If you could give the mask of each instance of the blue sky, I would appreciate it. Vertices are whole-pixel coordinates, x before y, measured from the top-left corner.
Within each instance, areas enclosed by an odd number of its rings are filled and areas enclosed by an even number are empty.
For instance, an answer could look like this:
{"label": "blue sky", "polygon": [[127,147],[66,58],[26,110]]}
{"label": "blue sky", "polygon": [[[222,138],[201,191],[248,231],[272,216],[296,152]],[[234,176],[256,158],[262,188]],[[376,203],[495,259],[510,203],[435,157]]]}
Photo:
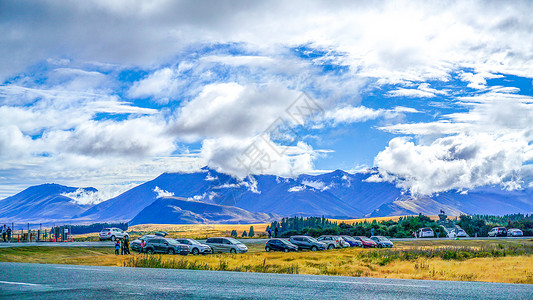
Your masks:
{"label": "blue sky", "polygon": [[[86,1],[82,3],[3,1],[0,8],[0,33],[3,37],[0,53],[0,199],[32,185],[51,182],[74,186],[93,186],[100,190],[86,201],[102,201],[163,172],[190,172],[206,166],[240,177],[262,173],[290,176],[341,169],[354,172],[374,167],[379,171],[370,180],[393,182],[412,193],[431,194],[449,190],[467,191],[483,185],[496,185],[506,190],[532,187],[533,169],[533,58],[531,2],[433,1],[340,2],[333,6],[327,2],[253,2],[112,1]],[[313,104],[313,109],[296,117],[292,110],[303,102]]]}

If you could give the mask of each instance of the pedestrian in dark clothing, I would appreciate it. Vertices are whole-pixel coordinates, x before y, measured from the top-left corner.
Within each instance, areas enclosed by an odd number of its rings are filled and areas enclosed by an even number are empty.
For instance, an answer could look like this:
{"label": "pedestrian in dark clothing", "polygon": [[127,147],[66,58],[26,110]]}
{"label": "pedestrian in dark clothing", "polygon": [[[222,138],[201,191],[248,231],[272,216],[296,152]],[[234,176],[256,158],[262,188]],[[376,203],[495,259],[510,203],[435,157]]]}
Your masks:
{"label": "pedestrian in dark clothing", "polygon": [[275,232],[274,230],[275,234],[276,239],[278,235],[278,227],[275,227]]}
{"label": "pedestrian in dark clothing", "polygon": [[7,239],[9,243],[11,239],[11,233],[12,231],[10,227],[8,227],[7,230]]}
{"label": "pedestrian in dark clothing", "polygon": [[124,252],[124,254],[130,254],[129,247],[129,239],[126,237],[123,244]]}
{"label": "pedestrian in dark clothing", "polygon": [[120,251],[120,255],[123,255],[124,253],[124,242],[121,243]]}
{"label": "pedestrian in dark clothing", "polygon": [[115,246],[115,254],[118,255],[119,255],[120,243],[119,239],[118,241],[117,239]]}
{"label": "pedestrian in dark clothing", "polygon": [[5,224],[4,224],[1,230],[3,241],[6,242],[6,233],[7,229]]}
{"label": "pedestrian in dark clothing", "polygon": [[269,227],[268,232],[268,238],[270,239],[272,235],[272,231]]}

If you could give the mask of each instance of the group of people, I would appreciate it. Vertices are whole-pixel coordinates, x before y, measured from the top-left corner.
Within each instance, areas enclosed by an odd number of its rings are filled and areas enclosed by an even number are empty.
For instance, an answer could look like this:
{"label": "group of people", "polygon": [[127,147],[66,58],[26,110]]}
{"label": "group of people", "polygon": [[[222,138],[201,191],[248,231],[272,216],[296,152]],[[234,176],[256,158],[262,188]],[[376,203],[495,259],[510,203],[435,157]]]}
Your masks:
{"label": "group of people", "polygon": [[116,240],[115,247],[115,254],[118,255],[126,255],[130,254],[129,247],[129,240],[127,236],[126,236],[123,242],[121,244],[121,240],[119,239]]}
{"label": "group of people", "polygon": [[10,227],[6,227],[6,224],[4,224],[2,228],[1,226],[1,233],[3,241],[4,242],[9,242],[11,241],[11,237],[12,229]]}
{"label": "group of people", "polygon": [[[272,238],[272,230],[270,227],[267,231],[268,233],[268,237],[269,239]],[[278,227],[275,227],[274,233],[274,237],[277,238],[278,236],[278,231],[279,233]]]}

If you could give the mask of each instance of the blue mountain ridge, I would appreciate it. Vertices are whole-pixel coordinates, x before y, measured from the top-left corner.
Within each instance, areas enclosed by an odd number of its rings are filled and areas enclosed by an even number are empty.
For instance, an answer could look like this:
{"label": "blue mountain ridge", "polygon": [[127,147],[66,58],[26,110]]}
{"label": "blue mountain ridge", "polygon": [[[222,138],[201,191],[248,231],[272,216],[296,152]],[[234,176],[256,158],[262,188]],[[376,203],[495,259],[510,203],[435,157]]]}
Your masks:
{"label": "blue mountain ridge", "polygon": [[[57,220],[71,219],[75,215],[80,214],[88,209],[91,205],[81,205],[77,203],[71,198],[62,195],[62,194],[76,192],[78,188],[65,186],[57,184],[42,184],[44,185],[32,186],[13,196],[0,200],[0,220],[7,222],[11,221],[46,222]],[[82,189],[87,192],[96,192],[96,189],[91,187]]]}
{"label": "blue mountain ridge", "polygon": [[[266,220],[268,216],[323,216],[333,218],[351,218],[422,214],[435,215],[443,208],[449,215],[472,214],[487,214],[500,215],[512,213],[533,213],[533,188],[513,191],[506,191],[494,186],[477,188],[467,192],[450,191],[431,196],[414,196],[396,187],[394,183],[372,181],[368,178],[377,172],[374,168],[364,172],[351,174],[340,170],[317,175],[301,175],[295,178],[286,178],[270,175],[253,175],[241,180],[204,166],[200,171],[192,173],[165,173],[152,180],[139,185],[113,198],[91,207],[77,205],[69,198],[60,195],[77,189],[54,185],[32,187],[16,195],[0,201],[0,219],[25,220],[34,215],[41,219],[47,218],[62,219],[80,223],[125,221],[161,224],[165,222],[178,223],[200,222],[237,223],[250,222],[254,215],[258,220]],[[228,206],[241,210],[228,212]],[[55,208],[54,201],[60,202],[62,206]],[[211,217],[207,212],[206,203],[213,206],[209,206]],[[236,217],[237,211],[243,215],[240,219]],[[175,200],[168,200],[170,194]]]}

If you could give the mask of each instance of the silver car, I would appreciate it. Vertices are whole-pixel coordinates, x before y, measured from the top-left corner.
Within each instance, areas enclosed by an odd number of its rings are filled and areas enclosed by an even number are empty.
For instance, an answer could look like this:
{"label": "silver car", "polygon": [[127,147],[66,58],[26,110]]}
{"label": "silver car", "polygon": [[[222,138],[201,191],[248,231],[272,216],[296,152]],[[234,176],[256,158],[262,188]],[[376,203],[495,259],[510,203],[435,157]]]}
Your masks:
{"label": "silver car", "polygon": [[213,252],[210,246],[201,243],[193,239],[185,238],[179,238],[175,240],[179,242],[179,243],[188,245],[190,249],[190,253],[194,255],[203,254],[209,254],[213,253]]}
{"label": "silver car", "polygon": [[248,248],[244,244],[237,240],[233,238],[223,237],[214,237],[206,239],[206,245],[210,246],[213,252],[219,252],[240,253],[244,253],[248,251]]}
{"label": "silver car", "polygon": [[104,228],[99,234],[99,239],[102,240],[110,240],[115,241],[116,239],[120,239],[129,238],[129,235],[121,229],[119,228]]}

